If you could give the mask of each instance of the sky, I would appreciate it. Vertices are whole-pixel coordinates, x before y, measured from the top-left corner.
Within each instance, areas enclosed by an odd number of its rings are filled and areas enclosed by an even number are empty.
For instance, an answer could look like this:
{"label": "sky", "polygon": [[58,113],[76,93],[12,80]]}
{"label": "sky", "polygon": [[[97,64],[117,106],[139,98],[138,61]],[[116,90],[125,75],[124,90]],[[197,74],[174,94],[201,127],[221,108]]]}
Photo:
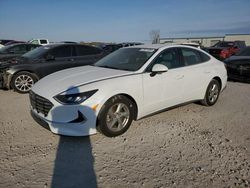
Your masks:
{"label": "sky", "polygon": [[224,34],[239,33],[250,33],[250,0],[0,0],[0,39],[29,40],[33,38],[46,38],[52,41],[83,41],[122,42],[145,42],[150,41],[150,31],[155,30],[160,31],[160,37],[178,37],[223,36]]}

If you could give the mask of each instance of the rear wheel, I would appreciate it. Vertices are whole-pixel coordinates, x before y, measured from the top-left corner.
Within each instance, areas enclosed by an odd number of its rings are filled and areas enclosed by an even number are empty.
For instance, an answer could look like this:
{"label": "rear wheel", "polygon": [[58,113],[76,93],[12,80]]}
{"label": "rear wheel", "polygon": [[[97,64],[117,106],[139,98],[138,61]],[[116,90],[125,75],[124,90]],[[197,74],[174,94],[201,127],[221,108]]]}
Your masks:
{"label": "rear wheel", "polygon": [[38,80],[34,74],[24,71],[23,71],[14,75],[11,82],[11,87],[16,91],[19,93],[28,93],[31,89],[35,82]]}
{"label": "rear wheel", "polygon": [[209,84],[206,91],[205,97],[201,102],[202,104],[206,106],[210,106],[214,105],[217,101],[218,100],[221,88],[221,87],[218,81],[214,79],[209,83]]}
{"label": "rear wheel", "polygon": [[112,137],[120,135],[127,131],[131,124],[133,119],[134,119],[134,103],[130,100],[124,96],[120,95],[117,95],[108,100],[104,105],[100,112],[98,116],[98,126],[97,126],[100,132],[109,137]]}

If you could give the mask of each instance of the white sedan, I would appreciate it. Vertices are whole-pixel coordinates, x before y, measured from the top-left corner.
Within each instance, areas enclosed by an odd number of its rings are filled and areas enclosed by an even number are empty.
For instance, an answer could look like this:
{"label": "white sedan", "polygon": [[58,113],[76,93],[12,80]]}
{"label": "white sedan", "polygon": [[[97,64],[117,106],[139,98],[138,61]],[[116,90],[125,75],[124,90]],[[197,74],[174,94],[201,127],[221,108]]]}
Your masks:
{"label": "white sedan", "polygon": [[219,61],[207,53],[199,49],[187,46],[179,45],[143,45],[119,49],[102,59],[92,66],[85,66],[63,70],[52,74],[40,80],[35,84],[30,93],[31,109],[32,117],[40,124],[50,129],[53,133],[72,136],[81,136],[95,134],[97,129],[105,135],[110,137],[120,135],[127,131],[133,120],[137,120],[148,115],[170,107],[192,101],[198,101],[207,106],[211,106],[215,104],[219,96],[221,91],[225,88],[227,80],[227,73],[223,63]]}

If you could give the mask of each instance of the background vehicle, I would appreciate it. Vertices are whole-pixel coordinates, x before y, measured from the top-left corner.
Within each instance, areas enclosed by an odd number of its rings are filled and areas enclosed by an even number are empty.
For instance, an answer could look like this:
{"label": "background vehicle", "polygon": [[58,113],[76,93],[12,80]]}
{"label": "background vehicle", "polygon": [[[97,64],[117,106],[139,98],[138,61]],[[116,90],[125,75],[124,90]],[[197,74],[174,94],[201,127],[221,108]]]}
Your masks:
{"label": "background vehicle", "polygon": [[115,51],[119,49],[120,48],[122,48],[122,45],[120,44],[106,44],[102,46],[102,48],[105,52],[106,53],[110,53]]}
{"label": "background vehicle", "polygon": [[6,46],[0,49],[0,70],[1,68],[1,62],[7,61],[22,55],[40,46],[40,45],[35,44],[23,43],[14,44]]}
{"label": "background vehicle", "polygon": [[187,42],[189,43],[183,43],[180,45],[185,45],[194,47],[199,48],[201,48],[200,44],[192,42]]}
{"label": "background vehicle", "polygon": [[66,43],[73,44],[77,44],[77,42],[71,41],[62,41],[59,43]]}
{"label": "background vehicle", "polygon": [[246,47],[245,41],[221,41],[217,43],[212,47],[208,48],[206,48],[207,53],[208,52],[215,57],[220,60],[223,60],[235,54]]}
{"label": "background vehicle", "polygon": [[4,47],[4,45],[0,44],[0,48]]}
{"label": "background vehicle", "polygon": [[207,106],[211,106],[215,104],[218,99],[220,92],[226,87],[227,75],[224,64],[201,50],[196,48],[179,45],[143,45],[119,49],[103,58],[92,66],[87,66],[76,68],[67,69],[50,75],[40,80],[35,84],[30,93],[30,99],[32,108],[31,112],[34,119],[44,125],[50,128],[53,133],[74,136],[90,135],[96,133],[96,126],[101,132],[107,136],[117,136],[122,134],[127,131],[132,121],[156,112],[173,106],[191,101],[200,101]]}
{"label": "background vehicle", "polygon": [[14,40],[4,39],[0,39],[0,44],[4,45],[9,42]]}
{"label": "background vehicle", "polygon": [[5,69],[6,69],[3,73],[3,86],[9,89],[12,88],[16,91],[20,93],[27,93],[31,88],[36,81],[45,76],[52,73],[63,69],[80,66],[93,64],[98,60],[103,57],[103,51],[100,49],[95,47],[77,44],[55,44],[51,45],[42,46],[36,49],[29,52],[18,58],[16,64],[9,64],[5,65]]}
{"label": "background vehicle", "polygon": [[124,42],[126,43],[122,43],[118,44],[123,46],[121,47],[126,47],[139,45],[143,45],[143,43],[135,42]]}
{"label": "background vehicle", "polygon": [[47,39],[33,39],[29,41],[29,43],[42,45],[46,45],[49,44],[49,40]]}
{"label": "background vehicle", "polygon": [[225,65],[227,69],[228,74],[228,78],[231,80],[236,80],[241,81],[250,82],[250,47],[248,47],[236,54],[237,55],[232,56],[224,61]]}
{"label": "background vehicle", "polygon": [[11,41],[6,43],[5,46],[11,45],[14,44],[25,43],[27,42],[21,41],[17,41],[13,40]]}

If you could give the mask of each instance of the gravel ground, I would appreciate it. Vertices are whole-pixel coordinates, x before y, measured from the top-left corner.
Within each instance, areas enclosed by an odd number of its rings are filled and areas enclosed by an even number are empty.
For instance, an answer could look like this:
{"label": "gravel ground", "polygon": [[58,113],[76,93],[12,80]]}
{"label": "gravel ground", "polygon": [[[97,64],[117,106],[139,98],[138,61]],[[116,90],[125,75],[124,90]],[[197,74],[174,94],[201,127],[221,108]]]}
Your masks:
{"label": "gravel ground", "polygon": [[236,83],[229,82],[227,88],[221,95],[216,105],[212,107],[206,107],[193,103],[145,118],[134,123],[124,135],[114,138],[108,138],[100,134],[89,137],[68,137],[55,135],[35,123],[30,116],[28,95],[21,95],[12,91],[0,91],[0,187],[112,187],[243,187],[250,187],[250,84]]}

